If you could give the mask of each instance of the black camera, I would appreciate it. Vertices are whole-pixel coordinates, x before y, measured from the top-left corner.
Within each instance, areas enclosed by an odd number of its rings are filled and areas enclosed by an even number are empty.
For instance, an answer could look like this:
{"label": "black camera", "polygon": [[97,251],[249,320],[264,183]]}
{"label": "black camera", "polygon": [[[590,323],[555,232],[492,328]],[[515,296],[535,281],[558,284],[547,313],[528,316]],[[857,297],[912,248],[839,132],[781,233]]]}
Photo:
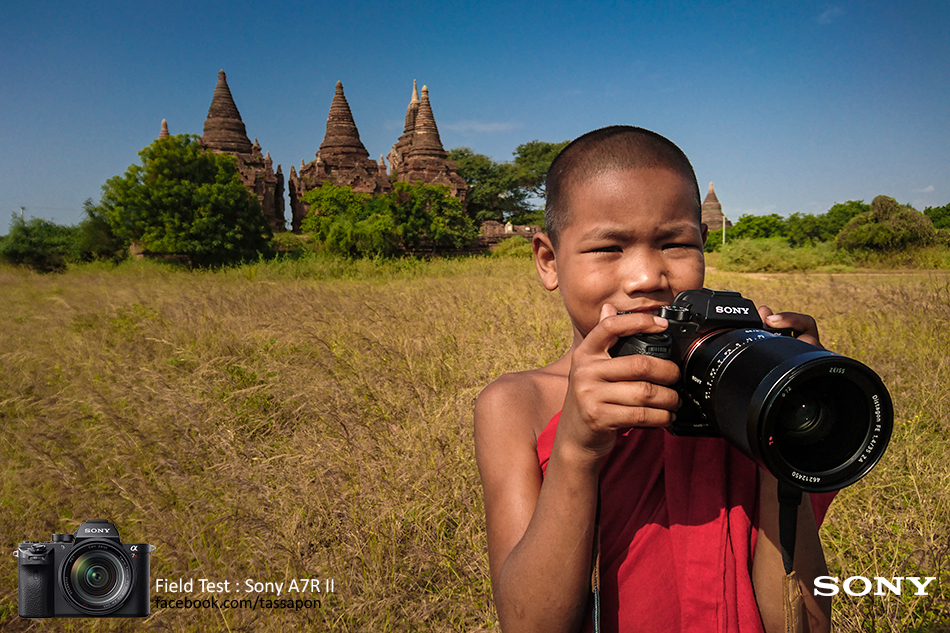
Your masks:
{"label": "black camera", "polygon": [[888,391],[876,373],[858,361],[825,350],[763,326],[753,302],[732,291],[715,291],[707,289],[682,291],[670,306],[663,307],[659,314],[670,322],[667,331],[657,334],[639,334],[622,338],[609,350],[612,357],[642,353],[675,361],[682,372],[676,388],[683,403],[669,431],[676,435],[722,437],[776,477],[797,488],[815,493],[842,489],[866,475],[882,457],[893,429],[893,407]]}
{"label": "black camera", "polygon": [[21,618],[73,617],[145,617],[149,614],[150,554],[153,548],[145,543],[122,543],[115,525],[106,520],[96,519],[83,522],[74,534],[53,534],[51,543],[22,542],[15,553],[19,566],[18,609]]}

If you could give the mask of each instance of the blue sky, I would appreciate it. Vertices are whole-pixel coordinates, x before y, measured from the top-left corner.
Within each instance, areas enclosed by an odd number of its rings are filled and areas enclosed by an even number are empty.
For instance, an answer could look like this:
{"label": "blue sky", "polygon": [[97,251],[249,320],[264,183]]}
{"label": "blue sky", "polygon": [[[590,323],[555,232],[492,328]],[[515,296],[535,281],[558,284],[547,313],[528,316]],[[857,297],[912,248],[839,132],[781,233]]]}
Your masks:
{"label": "blue sky", "polygon": [[20,2],[3,1],[0,44],[0,232],[6,232],[11,212],[72,225],[81,219],[84,199],[99,199],[101,184],[138,160],[137,152],[157,137],[163,117],[173,133],[201,133],[219,69],[224,69],[247,130],[288,174],[291,166],[311,161],[322,140],[335,82],[341,79],[364,145],[375,159],[388,152],[401,132],[414,78],[427,86],[445,149],[467,146],[498,161],[510,160],[516,145],[532,140],[561,141],[605,125],[621,123],[648,127],[674,140],[692,159],[703,194],[712,180],[725,212],[734,221],[743,213],[822,213],[835,203],[887,194],[921,209],[950,203],[950,3],[944,1],[734,2],[344,2]]}

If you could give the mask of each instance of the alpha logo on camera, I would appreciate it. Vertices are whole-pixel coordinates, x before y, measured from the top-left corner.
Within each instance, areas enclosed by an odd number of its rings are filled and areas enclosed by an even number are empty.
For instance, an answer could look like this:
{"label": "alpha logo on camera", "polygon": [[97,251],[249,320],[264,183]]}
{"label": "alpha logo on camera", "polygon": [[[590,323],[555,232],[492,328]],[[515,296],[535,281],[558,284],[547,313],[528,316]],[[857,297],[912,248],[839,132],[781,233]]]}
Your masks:
{"label": "alpha logo on camera", "polygon": [[814,595],[829,596],[838,595],[840,588],[849,596],[863,596],[869,594],[875,586],[876,590],[872,595],[881,596],[890,594],[901,595],[902,589],[906,589],[909,595],[913,588],[906,585],[902,586],[902,581],[906,580],[917,589],[912,595],[924,596],[929,595],[925,589],[937,577],[890,577],[876,577],[872,579],[861,576],[854,576],[846,578],[839,589],[839,577],[819,576],[814,579]]}

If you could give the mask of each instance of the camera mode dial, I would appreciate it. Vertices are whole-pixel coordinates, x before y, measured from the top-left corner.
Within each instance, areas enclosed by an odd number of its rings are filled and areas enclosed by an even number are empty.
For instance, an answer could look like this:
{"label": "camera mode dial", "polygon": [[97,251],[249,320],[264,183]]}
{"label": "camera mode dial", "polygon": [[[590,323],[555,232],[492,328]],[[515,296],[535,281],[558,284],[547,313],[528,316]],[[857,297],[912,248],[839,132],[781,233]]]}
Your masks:
{"label": "camera mode dial", "polygon": [[659,316],[668,320],[680,322],[689,320],[690,309],[683,307],[670,305],[660,308]]}

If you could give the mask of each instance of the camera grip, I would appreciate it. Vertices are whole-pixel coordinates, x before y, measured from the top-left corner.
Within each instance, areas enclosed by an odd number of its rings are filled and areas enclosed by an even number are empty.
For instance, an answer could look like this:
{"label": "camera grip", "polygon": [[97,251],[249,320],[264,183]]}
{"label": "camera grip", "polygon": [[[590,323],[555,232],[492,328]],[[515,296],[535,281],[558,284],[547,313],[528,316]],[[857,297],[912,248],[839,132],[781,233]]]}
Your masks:
{"label": "camera grip", "polygon": [[666,332],[659,333],[642,333],[620,338],[614,346],[609,350],[609,354],[614,357],[638,354],[648,355],[664,359],[672,359],[672,337]]}
{"label": "camera grip", "polygon": [[19,571],[18,598],[18,612],[20,617],[27,618],[44,618],[51,617],[53,613],[51,587],[52,581],[50,564],[20,564]]}

